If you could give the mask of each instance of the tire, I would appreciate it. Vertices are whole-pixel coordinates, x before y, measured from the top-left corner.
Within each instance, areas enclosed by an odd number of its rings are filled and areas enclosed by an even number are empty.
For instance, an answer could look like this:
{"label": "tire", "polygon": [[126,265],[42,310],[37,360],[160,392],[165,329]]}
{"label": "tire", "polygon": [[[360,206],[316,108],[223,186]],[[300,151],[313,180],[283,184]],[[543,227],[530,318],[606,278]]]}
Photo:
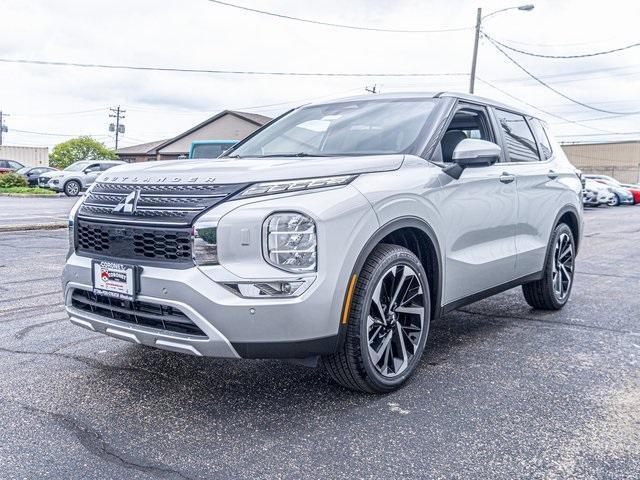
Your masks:
{"label": "tire", "polygon": [[81,186],[79,182],[75,180],[70,180],[64,184],[63,190],[66,196],[72,197],[77,196],[80,192],[81,190]]}
{"label": "tire", "polygon": [[614,194],[614,198],[609,202],[608,201],[607,205],[612,206],[619,206],[620,204],[620,199],[618,195],[616,194]]}
{"label": "tire", "polygon": [[[346,337],[339,351],[321,359],[321,363],[332,379],[340,385],[353,390],[371,393],[384,393],[396,390],[409,378],[418,365],[424,349],[429,329],[431,310],[428,279],[420,260],[408,249],[396,245],[380,244],[370,254],[359,274],[350,305]],[[386,290],[399,293],[388,295]]]}
{"label": "tire", "polygon": [[[559,310],[564,307],[570,297],[575,269],[575,243],[571,229],[565,223],[560,223],[554,230],[551,236],[547,257],[545,262],[543,279],[521,285],[526,302],[535,309],[546,310]],[[560,262],[564,268],[559,267]]]}

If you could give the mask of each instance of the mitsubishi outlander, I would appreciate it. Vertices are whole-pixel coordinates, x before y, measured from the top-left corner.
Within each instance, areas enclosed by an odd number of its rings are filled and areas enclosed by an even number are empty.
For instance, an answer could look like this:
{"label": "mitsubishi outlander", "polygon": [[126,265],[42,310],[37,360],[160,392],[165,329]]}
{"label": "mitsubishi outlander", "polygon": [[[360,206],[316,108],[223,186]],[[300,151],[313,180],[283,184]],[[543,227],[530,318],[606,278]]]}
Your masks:
{"label": "mitsubishi outlander", "polygon": [[430,322],[457,308],[521,284],[525,302],[535,309],[558,310],[566,304],[571,293],[582,230],[581,181],[543,121],[519,109],[475,96],[449,93],[404,93],[365,96],[307,105],[289,111],[244,139],[216,160],[173,161],[117,166],[101,174],[74,208],[69,217],[70,249],[63,277],[66,309],[73,324],[130,342],[193,355],[232,358],[284,358],[320,365],[341,385],[356,390],[381,393],[397,389],[415,371],[426,348]]}

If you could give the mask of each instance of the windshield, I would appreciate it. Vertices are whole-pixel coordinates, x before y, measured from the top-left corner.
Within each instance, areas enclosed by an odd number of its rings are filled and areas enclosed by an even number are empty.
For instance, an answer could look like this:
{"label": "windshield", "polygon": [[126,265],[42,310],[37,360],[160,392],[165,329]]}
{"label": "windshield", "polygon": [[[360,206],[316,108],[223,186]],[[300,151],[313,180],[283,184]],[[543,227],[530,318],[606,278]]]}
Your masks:
{"label": "windshield", "polygon": [[21,174],[25,174],[33,167],[23,167],[19,169],[14,173]]}
{"label": "windshield", "polygon": [[421,98],[417,99],[364,100],[305,107],[298,109],[267,127],[229,154],[233,157],[312,156],[374,155],[405,153],[415,143],[435,105],[435,99]]}
{"label": "windshield", "polygon": [[193,146],[191,159],[208,158],[212,159],[219,157],[225,150],[229,149],[233,145],[230,143],[213,143],[209,144],[198,144]]}
{"label": "windshield", "polygon": [[68,171],[81,171],[88,167],[90,165],[95,163],[96,162],[84,161],[80,161],[82,162],[77,162],[70,165],[63,170]]}

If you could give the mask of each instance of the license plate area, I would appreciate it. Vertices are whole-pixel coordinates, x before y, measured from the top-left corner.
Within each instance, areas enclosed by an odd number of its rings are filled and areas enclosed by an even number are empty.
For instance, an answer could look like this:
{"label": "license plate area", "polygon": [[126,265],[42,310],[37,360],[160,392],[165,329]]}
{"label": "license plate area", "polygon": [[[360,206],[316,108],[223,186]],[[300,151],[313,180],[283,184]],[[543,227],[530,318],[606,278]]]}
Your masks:
{"label": "license plate area", "polygon": [[92,269],[93,293],[97,294],[125,300],[134,300],[138,291],[139,279],[139,267],[130,265],[107,261],[92,261]]}

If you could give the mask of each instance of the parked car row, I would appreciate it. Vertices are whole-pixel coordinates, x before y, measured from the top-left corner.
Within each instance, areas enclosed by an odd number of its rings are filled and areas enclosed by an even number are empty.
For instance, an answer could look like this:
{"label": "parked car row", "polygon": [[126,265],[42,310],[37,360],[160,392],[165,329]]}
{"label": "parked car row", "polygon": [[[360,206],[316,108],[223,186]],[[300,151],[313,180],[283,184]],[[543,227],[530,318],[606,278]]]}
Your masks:
{"label": "parked car row", "polygon": [[583,188],[583,205],[588,206],[597,207],[601,205],[617,206],[622,205],[632,205],[640,203],[640,185],[630,184],[622,184],[610,176],[593,174],[584,174],[583,179],[584,183]]}

